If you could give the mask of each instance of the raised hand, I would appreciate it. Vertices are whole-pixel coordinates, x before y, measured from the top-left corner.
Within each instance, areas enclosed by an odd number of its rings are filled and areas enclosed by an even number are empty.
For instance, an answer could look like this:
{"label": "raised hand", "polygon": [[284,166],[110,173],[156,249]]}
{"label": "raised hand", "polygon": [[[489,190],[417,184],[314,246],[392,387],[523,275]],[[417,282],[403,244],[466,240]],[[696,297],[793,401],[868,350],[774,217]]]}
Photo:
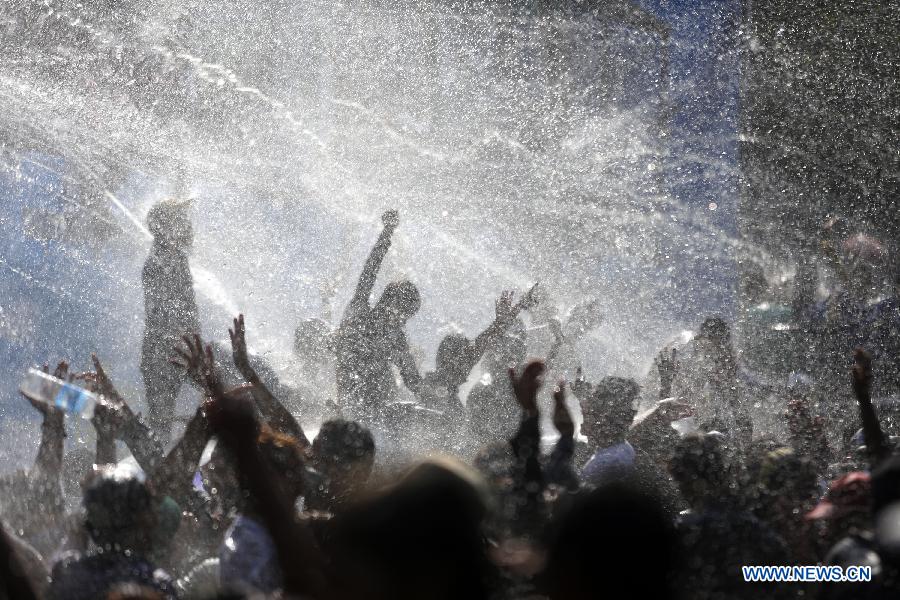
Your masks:
{"label": "raised hand", "polygon": [[576,369],[576,375],[574,380],[570,384],[570,388],[577,398],[584,400],[588,398],[592,391],[592,387],[586,380],[581,366],[579,365]]}
{"label": "raised hand", "polygon": [[85,382],[85,387],[90,391],[102,397],[103,401],[96,404],[91,422],[98,432],[116,436],[134,415],[131,410],[106,373],[96,354],[92,354],[91,358],[94,368],[94,372],[84,372],[74,377]]}
{"label": "raised hand", "polygon": [[512,302],[514,294],[513,290],[504,290],[495,303],[495,315],[498,320],[506,321],[514,318],[514,311]]}
{"label": "raised hand", "polygon": [[871,388],[873,379],[871,355],[862,348],[858,348],[853,352],[854,364],[851,370],[851,375],[853,390],[858,400],[862,397],[871,398]]}
{"label": "raised hand", "polygon": [[537,393],[542,384],[542,376],[545,370],[545,366],[543,362],[539,360],[535,360],[526,365],[521,376],[517,376],[515,368],[510,368],[508,372],[515,396],[526,417],[537,416],[538,412],[537,403]]}
{"label": "raised hand", "polygon": [[573,438],[575,431],[575,425],[567,406],[565,394],[566,382],[562,380],[557,383],[557,385],[554,390],[553,398],[554,402],[553,424],[562,437]]}
{"label": "raised hand", "polygon": [[385,228],[393,230],[399,225],[399,214],[397,210],[392,209],[384,212],[381,217],[382,222]]}
{"label": "raised hand", "polygon": [[693,416],[693,408],[689,405],[670,398],[659,401],[657,404],[643,420],[645,422],[663,425],[668,425],[674,421]]}
{"label": "raised hand", "polygon": [[677,349],[673,347],[671,348],[663,348],[656,357],[656,366],[659,374],[660,382],[660,397],[661,399],[670,397],[673,383],[678,371],[679,364],[677,361]]}
{"label": "raised hand", "polygon": [[[54,370],[53,376],[59,379],[66,381],[71,381],[71,377],[69,373],[69,364],[64,360],[59,362]],[[44,371],[47,372],[47,365],[44,366]]]}
{"label": "raised hand", "polygon": [[518,310],[529,310],[538,304],[539,299],[538,296],[539,282],[536,282],[522,297],[517,305]]}
{"label": "raised hand", "polygon": [[871,390],[873,378],[871,358],[870,354],[860,347],[854,351],[854,364],[851,371],[852,386],[859,406],[860,416],[868,453],[873,467],[891,453],[871,400]]}
{"label": "raised hand", "polygon": [[114,385],[105,371],[96,354],[92,354],[91,359],[94,367],[94,371],[85,372],[74,375],[74,379],[84,381],[86,389],[98,395],[103,396],[106,402],[118,405],[123,405],[128,408],[123,398]]}
{"label": "raised hand", "polygon": [[206,344],[205,348],[199,333],[192,336],[186,334],[182,337],[184,348],[177,346],[173,349],[179,357],[170,359],[170,363],[183,368],[191,379],[200,387],[214,397],[223,393],[223,388],[216,368],[211,345]]}
{"label": "raised hand", "polygon": [[[38,398],[22,393],[22,394],[29,402],[45,419],[49,416],[55,417],[57,419],[62,420],[64,416],[64,411],[52,403],[48,403]],[[72,381],[73,377],[69,373],[69,364],[65,361],[60,361],[54,370],[53,376],[64,381]],[[43,373],[50,374],[49,366],[46,362],[42,368]]]}
{"label": "raised hand", "polygon": [[246,341],[246,330],[244,316],[245,315],[241,314],[233,320],[233,329],[228,329],[232,347],[233,361],[236,367],[243,377],[249,380],[254,380],[256,374],[250,364],[249,359]]}

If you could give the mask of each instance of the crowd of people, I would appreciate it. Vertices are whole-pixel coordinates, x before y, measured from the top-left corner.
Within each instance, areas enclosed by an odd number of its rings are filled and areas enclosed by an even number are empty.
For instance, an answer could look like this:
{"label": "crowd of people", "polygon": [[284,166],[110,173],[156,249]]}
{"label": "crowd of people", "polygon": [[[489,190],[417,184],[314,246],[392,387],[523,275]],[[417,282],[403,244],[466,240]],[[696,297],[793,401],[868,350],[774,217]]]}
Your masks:
{"label": "crowd of people", "polygon": [[[539,311],[540,288],[497,298],[494,319],[477,337],[449,334],[438,345],[433,371],[423,374],[404,330],[424,301],[413,281],[391,281],[373,303],[373,290],[400,216],[389,210],[339,326],[310,321],[297,334],[296,347],[308,367],[328,372],[336,393],[316,400],[316,384],[303,387],[304,403],[287,402],[293,391],[248,350],[244,315],[233,318],[228,353],[203,341],[189,267],[192,230],[185,204],[165,201],[152,209],[148,224],[155,241],[143,273],[146,319],[141,368],[146,388],[146,421],[117,389],[95,355],[91,371],[77,372],[61,362],[52,374],[99,397],[91,422],[96,433],[96,454],[66,453],[63,409],[33,394],[25,397],[44,419],[35,465],[0,478],[0,598],[99,599],[227,598],[416,599],[572,599],[620,596],[662,599],[800,598],[847,599],[888,598],[900,590],[900,456],[895,454],[887,398],[896,388],[900,314],[887,250],[861,232],[824,227],[821,256],[800,269],[787,321],[796,343],[779,354],[790,373],[783,385],[762,386],[733,340],[733,324],[713,315],[702,322],[689,348],[662,348],[647,383],[612,375],[589,381],[578,365],[575,341],[597,324],[596,303],[581,305],[566,321],[548,320],[553,339],[542,360],[529,360],[525,315]],[[746,582],[742,566],[870,566],[871,580],[855,582]],[[196,389],[196,411],[176,436],[176,400],[185,382]],[[759,426],[757,398],[774,395],[784,434]],[[319,420],[314,431],[297,407],[315,407]],[[755,289],[752,306],[765,304],[765,290]],[[574,373],[568,383],[553,374]],[[814,290],[830,285],[821,299]]]}

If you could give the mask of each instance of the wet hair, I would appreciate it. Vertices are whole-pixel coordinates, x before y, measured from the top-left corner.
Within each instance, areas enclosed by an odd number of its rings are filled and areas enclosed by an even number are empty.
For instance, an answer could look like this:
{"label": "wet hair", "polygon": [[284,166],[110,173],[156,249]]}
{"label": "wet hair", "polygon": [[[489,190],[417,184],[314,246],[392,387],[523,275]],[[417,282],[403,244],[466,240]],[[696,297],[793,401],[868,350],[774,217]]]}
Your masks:
{"label": "wet hair", "polygon": [[369,429],[357,422],[343,419],[331,419],[323,423],[313,443],[313,453],[318,461],[331,465],[345,465],[362,460],[367,460],[373,458],[375,454],[375,441]]}
{"label": "wet hair", "polygon": [[386,304],[394,307],[400,310],[403,314],[411,316],[417,312],[421,305],[421,297],[417,287],[411,282],[406,280],[395,282],[391,282],[385,288],[379,301],[380,304]]}
{"label": "wet hair", "polygon": [[99,545],[117,545],[125,547],[133,546],[136,539],[150,532],[140,531],[146,522],[145,517],[154,508],[154,498],[144,481],[133,473],[111,466],[105,466],[99,468],[87,482],[83,493],[86,527],[93,540]]}
{"label": "wet hair", "polygon": [[778,499],[786,500],[792,503],[803,502],[811,502],[818,490],[818,480],[816,471],[812,462],[807,458],[797,455],[794,450],[788,447],[781,447],[766,454],[760,463],[757,482],[759,487],[760,497],[760,508],[774,504]]}
{"label": "wet hair", "polygon": [[275,430],[267,426],[262,426],[257,441],[257,446],[262,456],[279,474],[293,476],[300,476],[304,467],[303,448],[294,437]]}

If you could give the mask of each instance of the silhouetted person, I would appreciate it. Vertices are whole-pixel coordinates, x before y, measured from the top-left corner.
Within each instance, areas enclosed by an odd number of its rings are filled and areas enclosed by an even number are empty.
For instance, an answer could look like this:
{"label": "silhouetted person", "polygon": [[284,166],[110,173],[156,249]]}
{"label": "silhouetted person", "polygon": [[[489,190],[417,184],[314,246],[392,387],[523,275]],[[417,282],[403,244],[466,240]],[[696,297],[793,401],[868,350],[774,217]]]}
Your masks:
{"label": "silhouetted person", "polygon": [[391,282],[375,305],[371,306],[369,301],[380,266],[390,246],[392,234],[398,223],[397,211],[388,211],[381,216],[384,228],[366,262],[353,297],[345,312],[336,335],[336,369],[339,403],[346,416],[370,426],[380,421],[382,407],[397,398],[398,391],[390,365],[397,365],[405,384],[413,392],[418,391],[421,380],[404,331],[404,325],[420,308],[420,296],[417,288],[409,281]]}
{"label": "silhouetted person", "polygon": [[168,363],[174,348],[184,334],[199,333],[200,328],[188,257],[188,253],[193,241],[193,229],[187,214],[187,204],[164,201],[153,207],[148,216],[148,226],[154,237],[153,247],[143,269],[142,280],[144,289],[146,318],[142,350],[141,371],[144,379],[151,427],[164,442],[168,441],[175,412],[176,398],[185,379],[184,371]]}
{"label": "silhouetted person", "polygon": [[145,557],[152,551],[154,531],[158,525],[157,501],[146,485],[134,476],[107,466],[101,470],[87,486],[84,493],[85,525],[92,539],[102,551],[88,556],[65,558],[54,566],[48,598],[72,600],[102,598],[117,585],[131,583],[147,587],[158,593],[160,598],[172,598],[176,596],[173,583],[167,574],[148,561]]}
{"label": "silhouetted person", "polygon": [[608,597],[651,598],[661,600],[674,597],[677,555],[677,537],[669,519],[653,497],[621,483],[612,483],[576,498],[551,524],[545,569],[538,580],[551,600],[573,600],[607,597],[603,590],[610,591],[619,587],[628,594],[609,593]]}

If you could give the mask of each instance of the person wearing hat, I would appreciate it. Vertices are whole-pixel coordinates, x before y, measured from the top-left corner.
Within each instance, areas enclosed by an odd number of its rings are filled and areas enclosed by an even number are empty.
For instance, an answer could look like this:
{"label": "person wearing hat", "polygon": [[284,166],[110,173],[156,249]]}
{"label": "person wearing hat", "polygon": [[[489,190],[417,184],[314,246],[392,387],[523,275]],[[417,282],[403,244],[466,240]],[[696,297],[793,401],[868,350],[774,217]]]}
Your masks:
{"label": "person wearing hat", "polygon": [[145,384],[150,426],[163,443],[167,443],[171,434],[177,396],[186,377],[185,372],[169,363],[174,348],[184,335],[192,335],[201,332],[188,256],[193,240],[193,230],[188,214],[188,203],[168,200],[159,203],[151,209],[147,219],[148,227],[154,238],[153,245],[142,272],[146,316],[141,359],[141,371]]}

